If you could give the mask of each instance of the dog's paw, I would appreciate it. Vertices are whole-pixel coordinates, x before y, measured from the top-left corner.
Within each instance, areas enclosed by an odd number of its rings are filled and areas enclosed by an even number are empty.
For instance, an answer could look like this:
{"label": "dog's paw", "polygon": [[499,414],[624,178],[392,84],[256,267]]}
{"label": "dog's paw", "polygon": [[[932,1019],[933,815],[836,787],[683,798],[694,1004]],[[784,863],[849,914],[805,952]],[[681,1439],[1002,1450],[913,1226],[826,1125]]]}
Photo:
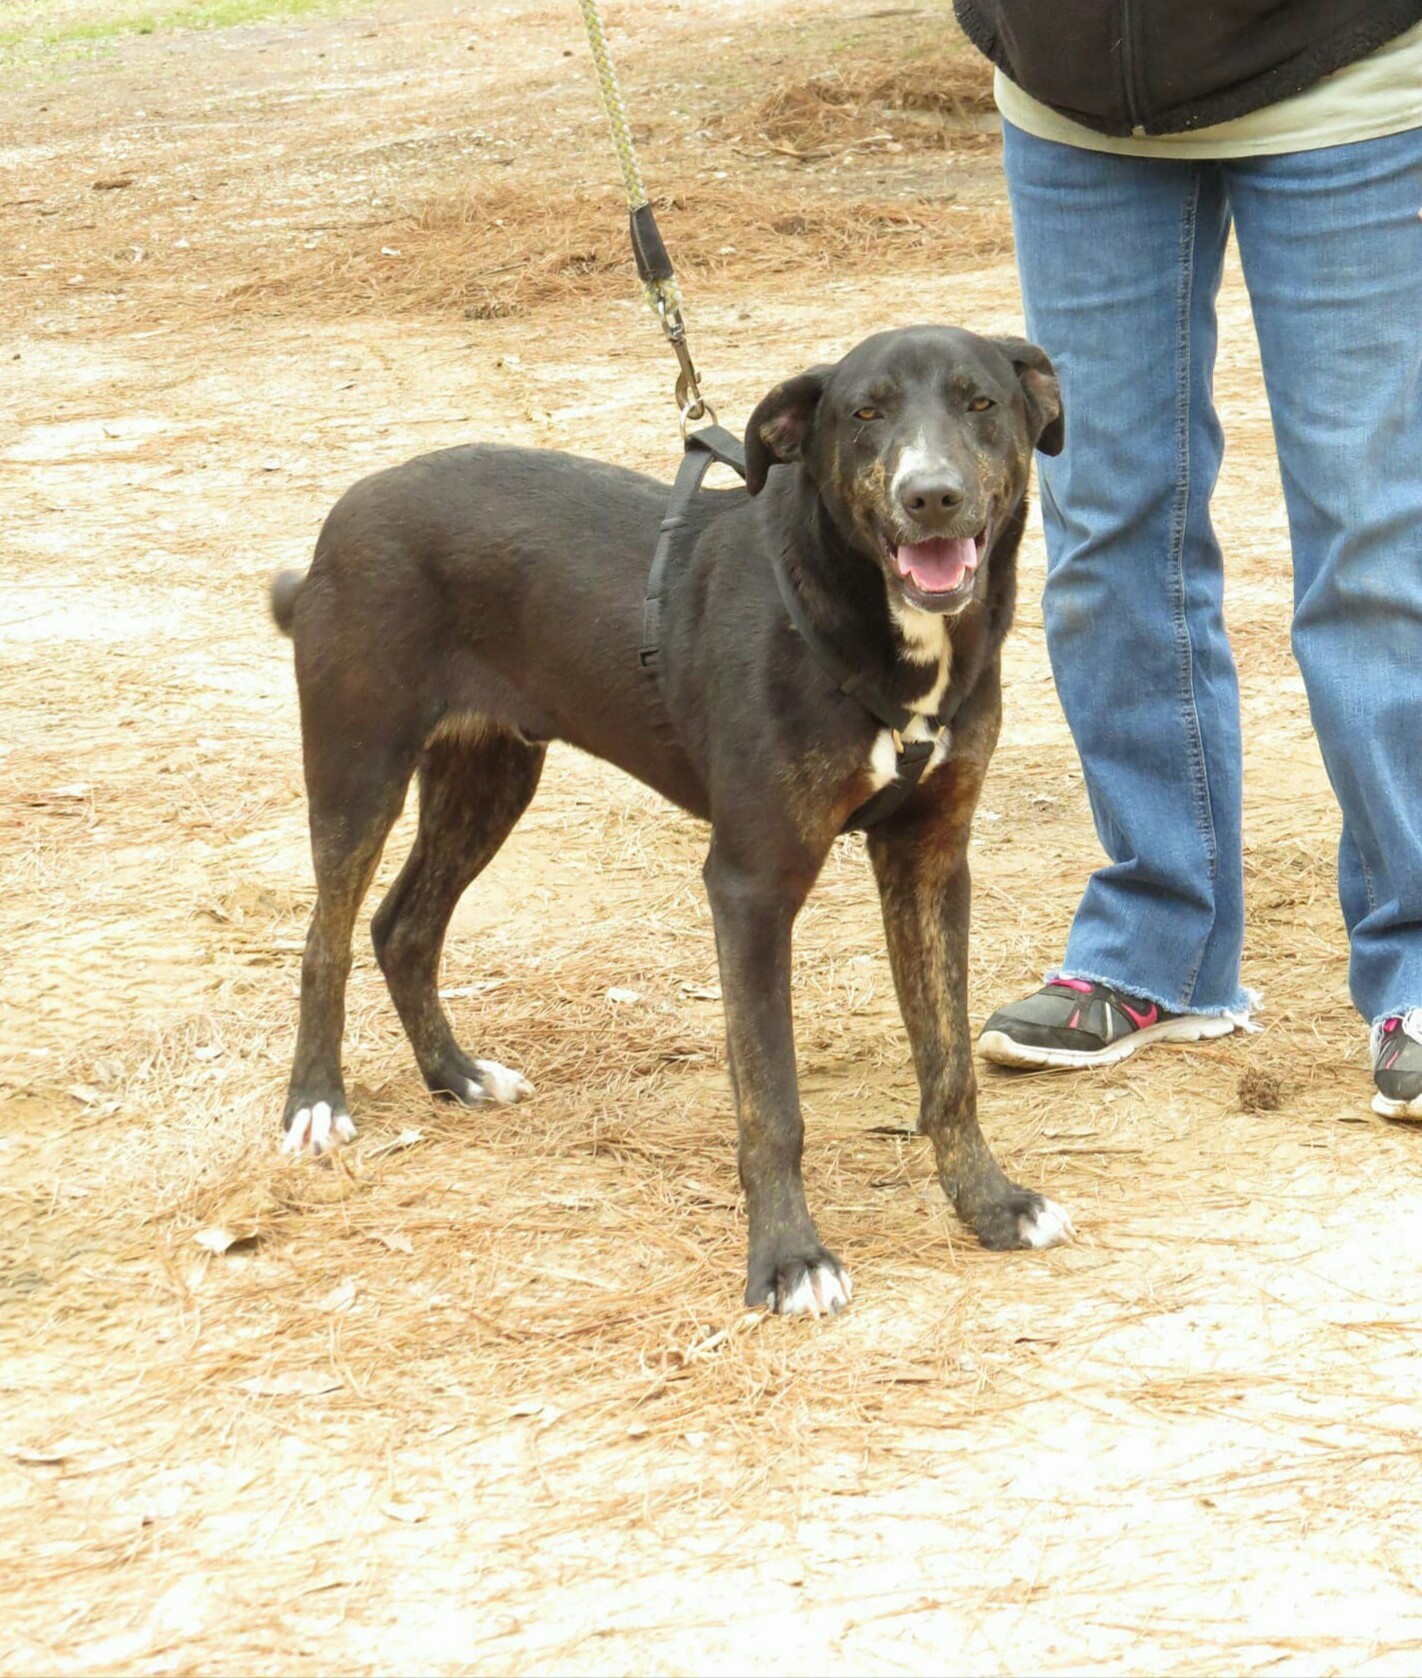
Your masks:
{"label": "dog's paw", "polygon": [[355,1138],[356,1128],[348,1113],[325,1101],[318,1101],[295,1110],[288,1122],[282,1144],[282,1152],[291,1155],[307,1154],[317,1158],[331,1152]]}
{"label": "dog's paw", "polygon": [[531,1098],[535,1092],[531,1083],[519,1073],[495,1061],[479,1059],[470,1060],[462,1059],[456,1068],[448,1068],[426,1081],[432,1093],[449,1097],[467,1106],[510,1105]]}
{"label": "dog's paw", "polygon": [[819,1317],[836,1314],[847,1306],[852,1297],[852,1284],[848,1273],[833,1254],[821,1249],[810,1257],[780,1260],[769,1267],[768,1274],[753,1276],[747,1290],[746,1303],[752,1306],[764,1306],[778,1315]]}
{"label": "dog's paw", "polygon": [[1035,1249],[1046,1248],[1070,1242],[1076,1237],[1071,1218],[1067,1211],[1045,1197],[1039,1197],[1039,1205],[1032,1213],[1019,1214],[1018,1227],[1023,1246]]}
{"label": "dog's paw", "polygon": [[1064,1209],[1039,1194],[1024,1190],[1016,1190],[1008,1196],[969,1220],[982,1245],[992,1250],[1044,1249],[1071,1241],[1075,1233],[1070,1216]]}
{"label": "dog's paw", "polygon": [[529,1099],[534,1095],[534,1087],[522,1074],[495,1061],[475,1059],[474,1063],[478,1084],[484,1092],[483,1099],[502,1105],[513,1104]]}

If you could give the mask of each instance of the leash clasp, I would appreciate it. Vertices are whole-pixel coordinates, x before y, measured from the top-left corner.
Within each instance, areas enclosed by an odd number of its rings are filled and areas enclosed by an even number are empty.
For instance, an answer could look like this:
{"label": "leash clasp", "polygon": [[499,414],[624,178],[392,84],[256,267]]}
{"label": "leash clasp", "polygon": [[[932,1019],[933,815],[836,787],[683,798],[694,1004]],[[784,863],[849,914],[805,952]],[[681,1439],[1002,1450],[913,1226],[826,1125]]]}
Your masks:
{"label": "leash clasp", "polygon": [[676,355],[680,369],[675,385],[675,398],[680,416],[680,433],[685,442],[688,423],[708,417],[715,423],[715,411],[701,393],[698,375],[693,363],[686,337],[684,322],[676,302],[659,289],[655,299],[655,308],[666,337]]}

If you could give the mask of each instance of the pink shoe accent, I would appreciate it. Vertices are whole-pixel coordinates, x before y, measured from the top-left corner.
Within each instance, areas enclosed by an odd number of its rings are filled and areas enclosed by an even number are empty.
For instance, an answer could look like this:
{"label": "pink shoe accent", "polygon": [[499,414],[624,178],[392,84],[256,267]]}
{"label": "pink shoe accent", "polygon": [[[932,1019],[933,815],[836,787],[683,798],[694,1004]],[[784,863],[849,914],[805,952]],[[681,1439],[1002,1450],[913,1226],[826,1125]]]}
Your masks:
{"label": "pink shoe accent", "polygon": [[[1139,1029],[1145,1029],[1157,1023],[1159,1016],[1159,1007],[1153,1001],[1144,1012],[1138,1012],[1124,1001],[1118,999],[1118,1004]],[[1054,987],[1067,988],[1083,994],[1090,994],[1094,988],[1092,982],[1070,977],[1057,977],[1049,982]],[[1068,1030],[1076,1027],[1079,1020],[1078,1010],[1068,1024]],[[1393,1029],[1390,1021],[1384,1030]]]}
{"label": "pink shoe accent", "polygon": [[1067,1029],[1075,1029],[1079,1026],[1080,1020],[1080,1008],[1074,1010],[1072,1016],[1068,1022]]}

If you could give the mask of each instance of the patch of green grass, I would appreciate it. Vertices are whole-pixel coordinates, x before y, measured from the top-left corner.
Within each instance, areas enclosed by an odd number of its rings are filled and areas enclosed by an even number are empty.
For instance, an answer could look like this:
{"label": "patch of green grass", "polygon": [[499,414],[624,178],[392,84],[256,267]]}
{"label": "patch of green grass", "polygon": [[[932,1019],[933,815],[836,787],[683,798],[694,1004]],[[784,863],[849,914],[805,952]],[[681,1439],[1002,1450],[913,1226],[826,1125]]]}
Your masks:
{"label": "patch of green grass", "polygon": [[342,0],[188,0],[169,5],[135,4],[128,0],[80,0],[70,4],[45,4],[30,0],[0,0],[0,54],[10,57],[27,53],[83,53],[87,48],[129,36],[148,35],[182,29],[214,29],[266,21],[286,21],[309,13],[335,10]]}

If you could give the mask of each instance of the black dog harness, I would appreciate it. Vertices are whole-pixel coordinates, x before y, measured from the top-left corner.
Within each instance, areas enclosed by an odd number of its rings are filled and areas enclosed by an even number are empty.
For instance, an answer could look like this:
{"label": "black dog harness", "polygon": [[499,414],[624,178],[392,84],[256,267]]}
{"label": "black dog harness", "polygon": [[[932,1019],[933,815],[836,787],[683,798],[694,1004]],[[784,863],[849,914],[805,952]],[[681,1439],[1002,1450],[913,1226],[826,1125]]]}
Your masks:
{"label": "black dog harness", "polygon": [[[891,734],[896,756],[895,777],[850,815],[843,831],[863,830],[897,811],[918,786],[948,725],[891,703],[862,671],[852,670],[821,636],[810,621],[784,567],[782,554],[773,553],[772,567],[782,601],[800,638],[843,693],[855,699]],[[661,650],[661,632],[667,574],[688,511],[712,462],[720,462],[746,478],[746,464],[742,442],[724,428],[714,423],[685,436],[685,453],[675,478],[648,575],[640,663],[654,674]],[[902,735],[916,719],[926,726],[926,738],[907,743]]]}

